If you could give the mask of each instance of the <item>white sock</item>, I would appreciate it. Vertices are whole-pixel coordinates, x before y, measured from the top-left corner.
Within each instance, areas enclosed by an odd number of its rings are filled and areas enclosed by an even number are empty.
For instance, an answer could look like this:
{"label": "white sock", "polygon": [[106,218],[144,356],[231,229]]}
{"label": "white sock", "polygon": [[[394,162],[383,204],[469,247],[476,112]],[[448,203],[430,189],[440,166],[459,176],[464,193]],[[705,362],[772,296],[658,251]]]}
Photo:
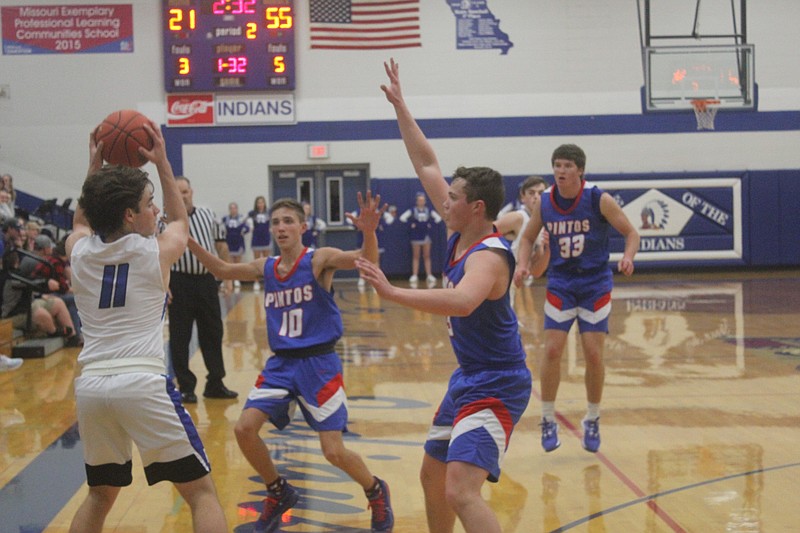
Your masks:
{"label": "white sock", "polygon": [[547,420],[551,422],[555,421],[555,402],[542,402],[542,417]]}
{"label": "white sock", "polygon": [[599,418],[600,414],[600,403],[588,403],[587,412],[586,416],[585,416],[584,420],[595,420]]}

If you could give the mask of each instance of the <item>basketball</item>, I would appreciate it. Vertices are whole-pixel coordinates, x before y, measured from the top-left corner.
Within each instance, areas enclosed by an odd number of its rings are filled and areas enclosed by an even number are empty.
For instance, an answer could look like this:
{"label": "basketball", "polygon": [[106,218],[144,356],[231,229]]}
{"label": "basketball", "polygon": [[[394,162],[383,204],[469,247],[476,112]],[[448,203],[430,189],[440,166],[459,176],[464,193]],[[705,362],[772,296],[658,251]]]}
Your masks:
{"label": "basketball", "polygon": [[153,140],[143,126],[149,119],[144,115],[134,110],[121,110],[110,113],[97,127],[94,133],[96,143],[103,141],[102,156],[105,161],[111,164],[140,167],[149,161],[137,151],[140,146],[150,150],[153,146]]}

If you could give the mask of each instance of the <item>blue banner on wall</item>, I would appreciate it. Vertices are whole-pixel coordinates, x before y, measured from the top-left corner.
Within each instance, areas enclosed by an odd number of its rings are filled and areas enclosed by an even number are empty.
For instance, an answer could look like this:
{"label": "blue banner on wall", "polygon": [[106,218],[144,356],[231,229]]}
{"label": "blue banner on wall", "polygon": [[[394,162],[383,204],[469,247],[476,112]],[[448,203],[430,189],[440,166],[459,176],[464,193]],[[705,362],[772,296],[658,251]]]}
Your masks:
{"label": "blue banner on wall", "polygon": [[[597,182],[599,186],[615,199],[639,233],[642,240],[635,261],[728,260],[743,260],[742,243],[742,184],[740,178],[689,178],[678,180],[641,180]],[[618,235],[610,239],[612,263],[618,261],[624,246],[623,239]]]}
{"label": "blue banner on wall", "polygon": [[505,55],[513,45],[507,34],[499,29],[500,21],[496,18],[488,7],[487,0],[447,0],[456,20],[456,33],[457,49],[501,49],[501,54]]}

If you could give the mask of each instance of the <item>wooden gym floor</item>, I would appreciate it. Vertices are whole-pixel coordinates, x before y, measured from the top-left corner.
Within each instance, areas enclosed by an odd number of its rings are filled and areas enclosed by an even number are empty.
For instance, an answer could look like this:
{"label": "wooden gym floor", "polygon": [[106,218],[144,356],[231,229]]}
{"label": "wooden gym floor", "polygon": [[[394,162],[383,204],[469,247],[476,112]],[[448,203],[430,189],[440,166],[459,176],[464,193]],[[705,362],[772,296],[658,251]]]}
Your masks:
{"label": "wooden gym floor", "polygon": [[[548,455],[540,448],[538,384],[524,418],[514,433],[499,484],[486,484],[485,493],[506,532],[795,532],[800,526],[800,509],[796,500],[800,487],[800,330],[800,271],[782,270],[773,272],[637,273],[629,280],[617,278],[606,354],[607,374],[601,421],[602,447],[596,455],[581,449],[579,425],[585,409],[582,356],[574,334],[564,355],[558,407],[562,446]],[[351,420],[347,446],[363,455],[370,469],[390,483],[398,533],[426,532],[422,492],[417,477],[427,428],[455,364],[442,318],[383,303],[372,290],[359,291],[352,280],[335,284],[346,327],[339,351],[344,361]],[[43,359],[30,359],[17,371],[0,374],[0,533],[65,532],[85,493],[81,441],[76,428],[73,394],[77,349],[65,349]],[[247,286],[238,294],[225,298],[227,386],[240,392],[239,401],[203,400],[190,407],[213,466],[213,477],[232,532],[248,532],[257,517],[264,489],[238,450],[232,431],[246,395],[269,353],[263,329],[264,312],[259,299]],[[300,420],[281,433],[265,427],[262,432],[281,471],[303,493],[299,505],[284,517],[283,532],[369,532],[369,515],[361,489],[323,459],[316,436]],[[125,533],[190,532],[190,510],[168,483],[148,487],[135,454],[133,486],[123,490],[106,523],[106,531]],[[518,291],[516,305],[533,376],[542,347],[542,282]],[[201,357],[194,356],[191,365],[201,378],[205,373]]]}

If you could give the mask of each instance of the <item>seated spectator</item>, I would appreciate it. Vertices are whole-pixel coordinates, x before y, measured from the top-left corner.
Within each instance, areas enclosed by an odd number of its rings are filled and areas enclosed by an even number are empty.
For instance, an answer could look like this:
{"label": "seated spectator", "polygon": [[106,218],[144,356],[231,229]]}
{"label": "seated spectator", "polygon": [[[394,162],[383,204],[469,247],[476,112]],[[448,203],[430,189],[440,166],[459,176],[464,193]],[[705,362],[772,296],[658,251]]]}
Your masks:
{"label": "seated spectator", "polygon": [[47,258],[51,255],[54,247],[53,241],[46,235],[43,234],[36,237],[34,240],[32,253],[24,254],[21,255],[20,263],[18,268],[20,273],[26,277],[31,278],[35,268],[40,264],[47,262]]}
{"label": "seated spectator", "polygon": [[16,217],[2,222],[1,230],[2,228],[2,237],[0,240],[0,256],[4,256],[6,251],[15,249],[22,246],[22,238],[21,234],[23,229]]}
{"label": "seated spectator", "polygon": [[0,189],[7,191],[11,196],[12,204],[16,204],[16,198],[17,194],[14,188],[12,175],[8,174],[3,174],[0,178]]}
{"label": "seated spectator", "polygon": [[[12,319],[13,328],[25,330],[29,334],[53,337],[64,336],[68,345],[77,345],[79,340],[76,335],[73,323],[65,303],[61,298],[51,295],[43,295],[29,301],[26,297],[26,291],[30,290],[30,284],[10,277],[10,273],[18,271],[19,263],[19,255],[15,249],[5,251],[2,261],[3,265],[2,304],[0,308],[0,317]],[[30,329],[28,330],[28,316],[30,312]]]}
{"label": "seated spectator", "polygon": [[0,189],[0,220],[4,221],[16,218],[15,217],[15,209],[11,194],[7,191],[3,189]]}
{"label": "seated spectator", "polygon": [[25,223],[23,227],[24,229],[25,237],[22,248],[27,251],[34,251],[34,242],[37,237],[41,234],[41,227],[39,223],[32,220],[30,220]]}
{"label": "seated spectator", "polygon": [[[65,247],[66,235],[54,246],[47,235],[40,235],[36,240],[36,253],[41,255],[44,261],[37,261],[29,277],[35,280],[40,279],[47,280],[47,285],[43,290],[58,296],[63,300],[68,309],[74,325],[78,343],[82,341],[81,330],[81,324],[71,287],[70,274],[70,267],[67,257]],[[21,271],[25,270],[21,267]]]}

